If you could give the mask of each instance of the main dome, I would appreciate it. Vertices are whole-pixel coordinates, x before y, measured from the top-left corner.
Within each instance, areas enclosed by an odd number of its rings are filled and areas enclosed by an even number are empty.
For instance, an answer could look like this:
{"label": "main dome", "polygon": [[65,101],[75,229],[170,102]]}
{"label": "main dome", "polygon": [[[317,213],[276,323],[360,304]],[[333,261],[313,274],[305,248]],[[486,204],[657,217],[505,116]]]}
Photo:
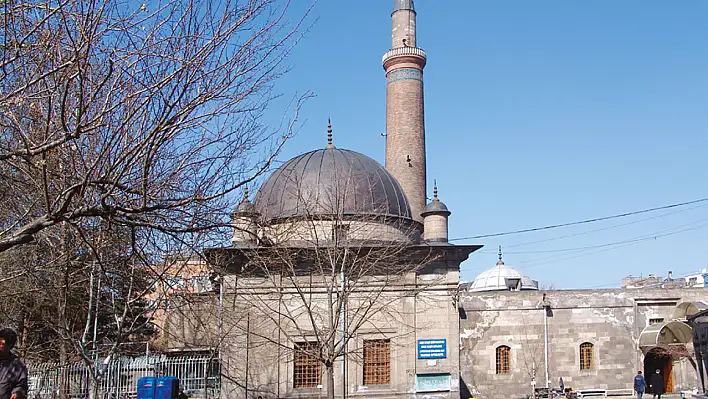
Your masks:
{"label": "main dome", "polygon": [[346,216],[377,216],[411,219],[412,213],[407,199],[400,185],[388,171],[376,161],[358,152],[328,146],[324,149],[315,150],[296,157],[288,161],[280,167],[267,179],[258,192],[255,199],[256,210],[268,221],[286,218],[339,215]]}

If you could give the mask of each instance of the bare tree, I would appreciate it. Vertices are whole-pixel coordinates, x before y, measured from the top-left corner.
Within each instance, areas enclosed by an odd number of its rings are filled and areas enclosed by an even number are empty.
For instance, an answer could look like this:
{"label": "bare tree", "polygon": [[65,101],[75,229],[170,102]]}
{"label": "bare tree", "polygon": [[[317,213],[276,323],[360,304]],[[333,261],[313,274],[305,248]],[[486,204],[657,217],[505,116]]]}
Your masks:
{"label": "bare tree", "polygon": [[[229,203],[227,195],[266,171],[287,138],[293,134],[296,117],[273,129],[262,123],[261,115],[273,97],[272,82],[286,70],[283,61],[299,37],[300,20],[291,25],[286,19],[287,2],[264,0],[213,2],[202,0],[167,1],[144,4],[106,0],[16,0],[4,4],[0,33],[4,52],[0,64],[0,197],[6,210],[0,223],[0,252],[33,241],[41,231],[63,222],[80,223],[99,218],[118,224],[158,230],[167,234],[191,233],[223,225]],[[294,103],[296,116],[302,98],[296,98]]]}
{"label": "bare tree", "polygon": [[1,322],[21,327],[21,349],[36,354],[38,358],[57,357],[64,363],[77,358],[85,363],[94,384],[101,375],[97,354],[109,359],[120,351],[120,345],[149,332],[150,319],[164,293],[159,292],[165,280],[165,255],[179,253],[198,254],[204,243],[222,241],[229,230],[233,191],[253,181],[270,168],[285,142],[297,131],[299,106],[310,95],[294,96],[282,121],[274,127],[264,122],[264,112],[274,98],[273,83],[288,69],[284,61],[302,35],[304,15],[291,20],[288,1],[260,0],[215,2],[202,0],[158,1],[143,4],[110,0],[15,0],[4,3],[0,23],[0,204],[0,281],[6,300]]}
{"label": "bare tree", "polygon": [[[521,321],[520,327],[522,330],[522,345],[520,349],[522,365],[527,378],[533,383],[532,390],[539,384],[539,376],[543,375],[546,380],[544,364],[544,333],[542,315],[543,309],[538,310],[520,311]],[[535,397],[535,391],[532,391],[533,396]],[[545,382],[541,385],[545,386]]]}

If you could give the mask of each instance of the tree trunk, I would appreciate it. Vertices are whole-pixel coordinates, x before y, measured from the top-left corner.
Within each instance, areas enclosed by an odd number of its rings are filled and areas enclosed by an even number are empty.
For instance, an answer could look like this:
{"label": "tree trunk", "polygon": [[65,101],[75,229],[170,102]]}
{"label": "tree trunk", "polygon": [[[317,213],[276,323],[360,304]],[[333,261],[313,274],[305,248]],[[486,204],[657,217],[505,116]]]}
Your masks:
{"label": "tree trunk", "polygon": [[59,365],[60,363],[59,370],[60,375],[59,382],[59,399],[67,399],[67,382],[66,378],[68,367],[67,363],[68,361],[66,342],[62,339],[60,342]]}
{"label": "tree trunk", "polygon": [[334,399],[335,394],[334,375],[334,364],[328,364],[330,365],[326,365],[326,374],[327,394],[327,398],[330,399]]}

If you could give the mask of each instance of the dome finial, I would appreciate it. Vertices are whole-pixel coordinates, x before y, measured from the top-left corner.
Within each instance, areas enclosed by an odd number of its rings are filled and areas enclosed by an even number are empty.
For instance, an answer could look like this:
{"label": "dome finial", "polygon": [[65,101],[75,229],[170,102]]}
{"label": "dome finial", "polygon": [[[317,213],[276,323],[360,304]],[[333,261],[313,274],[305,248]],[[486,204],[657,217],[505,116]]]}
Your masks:
{"label": "dome finial", "polygon": [[336,148],[333,144],[333,139],[332,130],[331,121],[328,117],[328,128],[327,133],[328,133],[327,137],[328,143],[326,147],[324,148],[328,149],[332,149]]}
{"label": "dome finial", "polygon": [[498,259],[497,265],[504,265],[504,262],[502,260],[502,248],[500,244],[498,252]]}
{"label": "dome finial", "polygon": [[244,189],[244,200],[247,201],[249,200],[249,190],[247,184]]}
{"label": "dome finial", "polygon": [[434,196],[433,201],[439,201],[438,196],[438,192],[437,183],[435,179],[434,181]]}

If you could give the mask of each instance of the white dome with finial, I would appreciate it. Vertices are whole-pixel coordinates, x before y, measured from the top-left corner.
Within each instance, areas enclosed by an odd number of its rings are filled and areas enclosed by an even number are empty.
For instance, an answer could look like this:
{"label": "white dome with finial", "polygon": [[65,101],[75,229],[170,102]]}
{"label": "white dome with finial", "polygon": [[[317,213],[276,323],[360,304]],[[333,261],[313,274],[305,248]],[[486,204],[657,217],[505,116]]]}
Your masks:
{"label": "white dome with finial", "polygon": [[515,269],[505,265],[502,260],[501,245],[499,248],[499,259],[494,267],[479,274],[475,279],[468,290],[476,292],[491,291],[506,291],[510,290],[509,281],[514,280],[518,287],[520,284],[520,290],[538,290],[538,283],[523,275]]}

